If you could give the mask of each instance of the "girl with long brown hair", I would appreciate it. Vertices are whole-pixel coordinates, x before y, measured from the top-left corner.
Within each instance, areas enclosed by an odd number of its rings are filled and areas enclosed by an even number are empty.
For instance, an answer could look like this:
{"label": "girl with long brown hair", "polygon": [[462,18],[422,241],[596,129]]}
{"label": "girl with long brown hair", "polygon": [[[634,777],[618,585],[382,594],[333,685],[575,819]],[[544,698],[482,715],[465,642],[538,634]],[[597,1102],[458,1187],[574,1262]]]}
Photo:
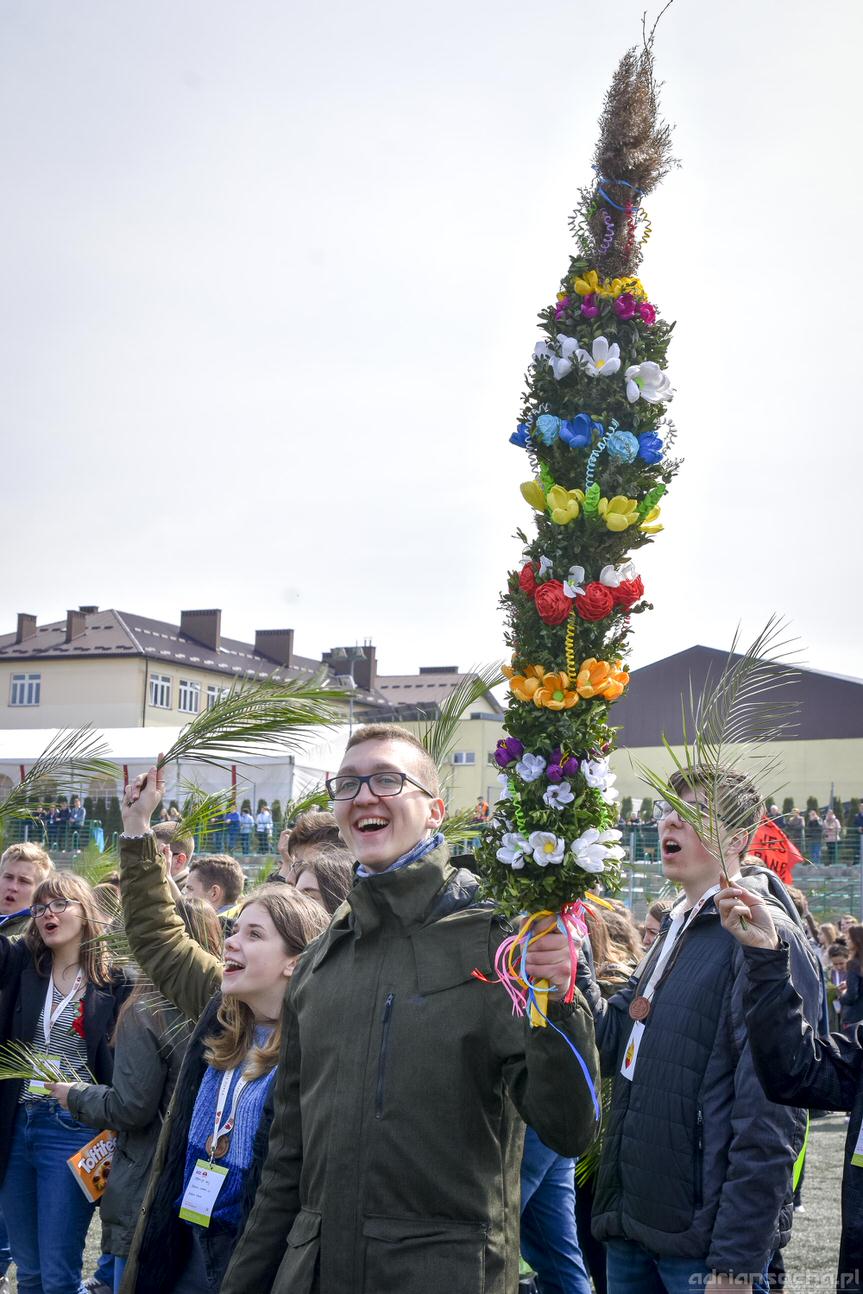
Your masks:
{"label": "girl with long brown hair", "polygon": [[851,955],[846,967],[845,990],[839,995],[840,1009],[840,1025],[843,1031],[850,1032],[863,1020],[863,924],[852,924],[846,927],[846,936],[850,949]]}
{"label": "girl with long brown hair", "polygon": [[157,1148],[151,1180],[126,1267],[122,1294],[209,1294],[218,1290],[234,1245],[244,1225],[260,1176],[272,1114],[273,1084],[280,1045],[282,1006],[296,961],[309,942],[326,928],[328,914],[310,899],[285,885],[264,886],[244,899],[221,959],[208,954],[190,939],[176,913],[160,856],[148,826],[163,790],[154,775],[154,785],[128,787],[123,801],[124,834],[120,840],[124,918],[132,952],[154,985],[195,1024]]}
{"label": "girl with long brown hair", "polygon": [[[108,1039],[129,986],[125,974],[112,969],[106,944],[99,938],[105,925],[86,880],[67,872],[54,872],[36,888],[31,905],[32,921],[26,937],[16,943],[0,935],[0,1041],[24,1044],[68,1076],[110,1084],[113,1065]],[[85,1196],[65,1162],[92,1138],[94,1132],[65,1111],[38,1080],[7,1079],[0,1086],[0,1204],[7,1223],[20,1291],[40,1290],[44,1294],[76,1294],[80,1290],[84,1242],[94,1206]]]}

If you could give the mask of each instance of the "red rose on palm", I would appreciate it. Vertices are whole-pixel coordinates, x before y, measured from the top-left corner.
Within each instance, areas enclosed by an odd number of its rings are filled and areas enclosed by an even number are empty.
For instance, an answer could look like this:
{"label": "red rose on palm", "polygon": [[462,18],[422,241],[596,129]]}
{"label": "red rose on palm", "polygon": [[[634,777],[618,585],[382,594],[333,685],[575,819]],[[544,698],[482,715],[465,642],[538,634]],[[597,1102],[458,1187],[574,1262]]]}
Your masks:
{"label": "red rose on palm", "polygon": [[519,586],[522,592],[528,596],[533,597],[536,591],[537,586],[533,567],[532,563],[527,563],[522,569],[519,576]]}
{"label": "red rose on palm", "polygon": [[572,610],[572,600],[565,594],[562,583],[557,580],[550,580],[537,587],[535,595],[535,602],[539,617],[548,625],[558,625],[567,620]]}
{"label": "red rose on palm", "polygon": [[615,607],[615,597],[613,591],[607,586],[599,582],[591,582],[586,585],[583,593],[575,598],[575,612],[583,619],[590,621],[598,621],[609,615]]}
{"label": "red rose on palm", "polygon": [[623,607],[628,611],[644,596],[644,587],[640,575],[631,580],[623,580],[613,592],[616,604]]}

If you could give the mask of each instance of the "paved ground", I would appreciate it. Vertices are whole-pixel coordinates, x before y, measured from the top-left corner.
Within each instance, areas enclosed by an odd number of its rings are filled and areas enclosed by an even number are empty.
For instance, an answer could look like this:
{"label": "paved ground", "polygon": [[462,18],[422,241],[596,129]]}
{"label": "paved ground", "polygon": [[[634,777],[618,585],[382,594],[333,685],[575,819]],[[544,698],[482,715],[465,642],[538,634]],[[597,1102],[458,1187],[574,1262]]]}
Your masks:
{"label": "paved ground", "polygon": [[[784,1253],[788,1272],[787,1294],[815,1294],[819,1291],[833,1291],[840,1230],[839,1212],[844,1140],[847,1126],[844,1116],[833,1115],[813,1121],[807,1158],[807,1165],[802,1194],[804,1207],[796,1213],[792,1240]],[[99,1228],[97,1216],[88,1237],[86,1276],[93,1272],[99,1251]],[[13,1280],[13,1291],[18,1288]]]}

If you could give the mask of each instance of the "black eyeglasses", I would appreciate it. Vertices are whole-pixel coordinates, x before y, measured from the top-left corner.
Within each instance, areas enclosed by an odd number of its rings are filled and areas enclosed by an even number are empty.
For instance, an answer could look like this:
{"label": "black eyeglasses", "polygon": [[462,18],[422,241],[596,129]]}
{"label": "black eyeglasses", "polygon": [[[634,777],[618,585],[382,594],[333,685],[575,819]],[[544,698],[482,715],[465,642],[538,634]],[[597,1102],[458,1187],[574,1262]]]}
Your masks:
{"label": "black eyeglasses", "polygon": [[393,771],[381,771],[366,775],[342,775],[327,779],[325,783],[328,794],[332,800],[351,800],[356,798],[363,784],[367,784],[374,795],[380,798],[397,796],[402,792],[405,782],[409,782],[431,798],[435,798],[429,790],[405,773]]}
{"label": "black eyeglasses", "polygon": [[35,918],[41,917],[48,913],[59,915],[66,911],[70,904],[78,902],[77,900],[61,898],[62,899],[53,899],[46,904],[40,903],[32,905],[31,910],[31,915]]}

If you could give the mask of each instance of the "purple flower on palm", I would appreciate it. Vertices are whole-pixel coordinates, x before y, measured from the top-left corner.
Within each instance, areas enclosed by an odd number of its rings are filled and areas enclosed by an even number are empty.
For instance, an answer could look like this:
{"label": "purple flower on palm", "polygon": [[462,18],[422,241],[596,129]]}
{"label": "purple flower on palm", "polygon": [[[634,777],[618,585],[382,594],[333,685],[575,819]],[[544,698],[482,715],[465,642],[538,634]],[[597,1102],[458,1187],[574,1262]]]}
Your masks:
{"label": "purple flower on palm", "polygon": [[623,293],[614,300],[614,310],[618,317],[624,320],[628,320],[634,317],[637,308],[637,304],[633,295],[629,293]]}
{"label": "purple flower on palm", "polygon": [[494,754],[495,760],[499,767],[506,768],[512,763],[520,759],[524,753],[524,744],[515,737],[508,737],[498,741]]}
{"label": "purple flower on palm", "polygon": [[580,309],[583,316],[590,319],[596,318],[599,314],[599,307],[597,304],[596,294],[590,294],[584,297]]}

